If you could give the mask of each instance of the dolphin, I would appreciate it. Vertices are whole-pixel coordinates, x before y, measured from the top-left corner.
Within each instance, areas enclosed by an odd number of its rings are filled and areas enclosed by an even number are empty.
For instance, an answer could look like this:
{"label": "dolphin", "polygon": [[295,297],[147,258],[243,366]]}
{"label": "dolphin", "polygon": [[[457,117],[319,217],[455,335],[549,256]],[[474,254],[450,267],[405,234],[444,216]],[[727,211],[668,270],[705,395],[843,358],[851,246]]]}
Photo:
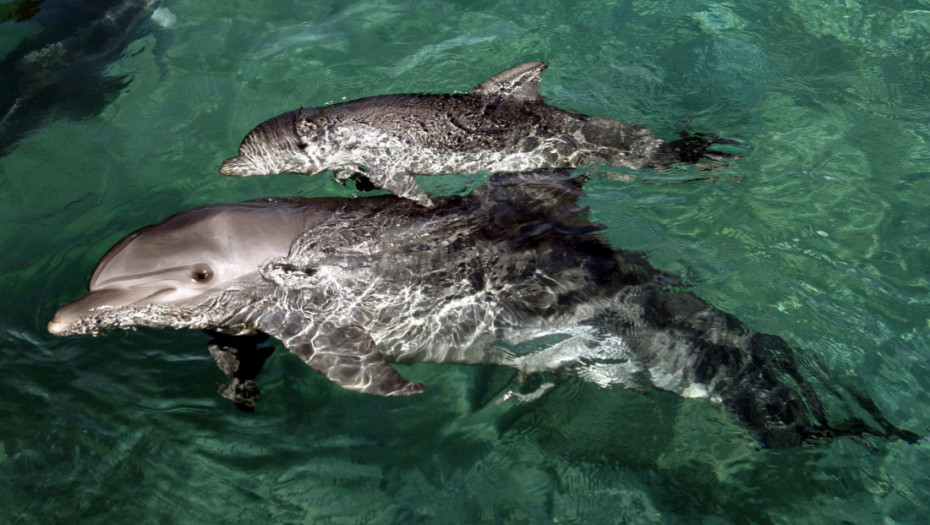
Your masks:
{"label": "dolphin", "polygon": [[[244,410],[253,410],[259,393],[255,380],[271,350],[261,346],[268,335],[282,342],[289,351],[345,390],[384,396],[406,396],[423,392],[426,386],[406,380],[389,362],[489,364],[514,367],[521,377],[577,377],[604,386],[618,385],[641,390],[654,387],[692,398],[705,398],[722,406],[766,447],[783,447],[830,435],[869,433],[915,441],[918,437],[889,423],[868,398],[860,401],[874,421],[829,425],[820,398],[796,366],[793,350],[779,337],[757,333],[683,288],[679,279],[655,270],[640,253],[611,249],[578,205],[581,180],[562,173],[532,173],[493,178],[469,195],[437,198],[433,209],[393,196],[360,198],[275,199],[208,206],[179,214],[129,235],[108,251],[94,270],[87,295],[59,309],[47,327],[53,335],[69,335],[136,326],[206,330],[213,334],[209,351],[229,380],[219,391]],[[517,397],[531,398],[545,392],[518,392]]]}
{"label": "dolphin", "polygon": [[30,130],[45,123],[48,119],[61,117],[82,118],[96,114],[116,98],[129,82],[129,78],[104,75],[104,69],[119,56],[148,19],[165,28],[173,15],[160,5],[162,0],[107,0],[95,2],[67,2],[52,6],[35,5],[33,10],[23,15],[33,17],[45,29],[38,35],[23,42],[0,61],[0,144],[0,153],[11,147]]}
{"label": "dolphin", "polygon": [[270,175],[283,172],[315,174],[331,169],[339,183],[354,178],[368,181],[361,189],[381,188],[428,207],[433,202],[420,190],[412,175],[488,172],[523,172],[548,168],[573,168],[600,164],[636,168],[664,168],[679,162],[695,163],[706,157],[719,158],[727,155],[707,150],[712,144],[739,144],[711,134],[680,133],[681,139],[668,143],[652,136],[649,128],[625,125],[615,120],[569,112],[546,104],[538,93],[541,73],[549,64],[537,61],[520,64],[496,75],[466,93],[382,95],[319,108],[303,108],[274,117],[258,125],[242,140],[238,156],[224,161],[219,172],[232,176]]}

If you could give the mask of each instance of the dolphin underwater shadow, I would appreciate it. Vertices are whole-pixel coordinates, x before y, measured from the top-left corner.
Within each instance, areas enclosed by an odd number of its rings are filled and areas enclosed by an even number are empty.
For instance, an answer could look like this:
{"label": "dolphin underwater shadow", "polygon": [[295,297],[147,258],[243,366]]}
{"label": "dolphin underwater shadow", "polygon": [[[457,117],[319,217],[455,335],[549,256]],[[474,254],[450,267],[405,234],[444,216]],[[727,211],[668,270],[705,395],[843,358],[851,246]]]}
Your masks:
{"label": "dolphin underwater shadow", "polygon": [[707,149],[716,144],[740,144],[714,135],[681,131],[679,139],[668,143],[652,136],[649,128],[625,125],[615,120],[573,113],[547,104],[539,94],[540,75],[549,63],[536,61],[517,65],[490,78],[466,93],[446,94],[401,94],[376,96],[319,108],[301,108],[262,122],[243,139],[236,157],[224,160],[219,172],[232,176],[267,175],[286,172],[314,175],[331,169],[339,183],[355,178],[363,181],[359,189],[381,188],[425,206],[434,204],[420,189],[412,174],[426,175],[485,172],[524,172],[542,169],[563,169],[602,164],[635,168],[666,168],[676,163],[696,163],[706,158],[719,159],[733,155]]}
{"label": "dolphin underwater shadow", "polygon": [[5,153],[32,130],[53,119],[65,117],[77,120],[96,115],[116,99],[132,80],[127,76],[111,76],[104,73],[106,67],[117,60],[148,19],[163,29],[170,26],[173,15],[160,5],[162,0],[106,0],[93,2],[50,2],[45,5],[37,3],[22,17],[33,18],[44,28],[41,33],[24,41],[0,60],[0,133],[0,154]]}
{"label": "dolphin underwater shadow", "polygon": [[858,399],[871,419],[830,424],[817,392],[798,370],[792,349],[779,337],[752,332],[733,317],[692,294],[676,290],[682,282],[653,268],[640,253],[612,249],[596,232],[604,227],[590,223],[578,202],[582,180],[563,173],[536,173],[495,177],[469,195],[437,198],[434,209],[392,196],[359,198],[273,199],[208,206],[185,212],[132,233],[114,246],[97,265],[85,296],[59,309],[47,327],[53,335],[91,334],[103,329],[142,326],[211,331],[210,352],[228,379],[219,392],[245,411],[253,410],[259,393],[255,380],[271,349],[258,346],[269,336],[344,389],[386,397],[422,393],[426,386],[405,380],[388,361],[509,365],[524,374],[548,373],[576,376],[603,386],[618,385],[639,389],[651,386],[687,397],[708,399],[722,406],[764,446],[785,448],[819,437],[868,434],[916,441],[919,437],[888,422],[869,399]]}

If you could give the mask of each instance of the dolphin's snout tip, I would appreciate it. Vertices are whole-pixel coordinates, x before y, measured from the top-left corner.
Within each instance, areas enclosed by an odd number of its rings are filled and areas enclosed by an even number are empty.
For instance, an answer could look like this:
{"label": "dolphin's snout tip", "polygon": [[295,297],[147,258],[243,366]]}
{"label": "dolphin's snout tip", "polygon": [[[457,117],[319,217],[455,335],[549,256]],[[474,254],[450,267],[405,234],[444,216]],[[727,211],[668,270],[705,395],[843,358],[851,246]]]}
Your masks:
{"label": "dolphin's snout tip", "polygon": [[53,335],[58,336],[63,335],[68,326],[68,323],[60,322],[53,319],[53,320],[48,323],[47,328],[48,332]]}

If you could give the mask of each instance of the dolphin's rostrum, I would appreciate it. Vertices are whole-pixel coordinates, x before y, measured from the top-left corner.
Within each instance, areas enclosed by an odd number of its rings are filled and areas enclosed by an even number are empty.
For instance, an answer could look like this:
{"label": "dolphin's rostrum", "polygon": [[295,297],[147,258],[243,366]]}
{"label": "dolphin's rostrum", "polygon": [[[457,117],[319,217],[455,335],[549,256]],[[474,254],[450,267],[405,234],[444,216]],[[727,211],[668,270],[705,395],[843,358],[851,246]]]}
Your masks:
{"label": "dolphin's rostrum", "polygon": [[790,446],[818,436],[868,433],[914,440],[918,437],[889,423],[867,398],[859,401],[875,422],[868,426],[859,419],[831,425],[813,388],[796,366],[791,349],[778,337],[752,332],[736,319],[680,288],[679,280],[653,269],[639,253],[612,250],[578,206],[579,181],[562,174],[536,173],[492,179],[469,196],[439,197],[433,210],[390,196],[355,199],[276,199],[210,206],[183,213],[129,235],[106,254],[94,271],[87,296],[61,308],[47,328],[55,335],[91,333],[100,329],[139,326],[203,329],[215,333],[209,349],[230,381],[220,392],[250,410],[258,394],[254,381],[269,350],[258,347],[266,333],[282,342],[289,351],[345,389],[379,395],[407,395],[422,392],[425,386],[405,380],[388,362],[428,362],[508,365],[526,373],[571,374],[604,386],[618,384],[642,390],[650,385],[688,397],[703,397],[720,404],[766,446]]}
{"label": "dolphin's rostrum", "polygon": [[599,164],[637,168],[663,168],[679,162],[696,162],[706,156],[716,156],[706,148],[715,143],[734,143],[712,135],[682,133],[681,139],[668,143],[652,136],[649,128],[625,125],[615,120],[573,113],[546,104],[538,93],[541,72],[549,65],[544,62],[527,62],[503,71],[464,94],[414,94],[382,95],[325,107],[297,109],[265,121],[247,135],[240,146],[238,156],[224,161],[220,170],[225,175],[243,176],[276,174],[281,172],[316,174],[331,169],[339,182],[361,176],[375,186],[430,207],[431,203],[411,175],[426,175],[480,172],[523,172],[546,168],[572,168]]}

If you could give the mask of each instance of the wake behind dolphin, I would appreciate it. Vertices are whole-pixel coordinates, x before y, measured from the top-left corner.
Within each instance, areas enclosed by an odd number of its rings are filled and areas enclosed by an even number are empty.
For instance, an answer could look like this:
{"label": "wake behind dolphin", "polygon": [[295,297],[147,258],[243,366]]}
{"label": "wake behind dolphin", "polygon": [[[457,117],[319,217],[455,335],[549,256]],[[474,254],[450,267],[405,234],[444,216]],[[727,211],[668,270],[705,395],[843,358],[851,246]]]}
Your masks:
{"label": "wake behind dolphin", "polygon": [[600,164],[636,168],[663,168],[679,162],[695,163],[704,158],[721,156],[706,149],[716,143],[736,144],[713,135],[681,133],[681,139],[668,143],[652,136],[649,128],[625,125],[615,120],[572,113],[546,104],[538,93],[541,72],[549,65],[544,62],[528,62],[499,73],[465,94],[427,94],[383,95],[320,108],[304,108],[269,119],[252,130],[241,143],[238,156],[224,161],[220,170],[222,174],[238,176],[265,175],[285,172],[311,174],[332,170],[339,182],[360,177],[381,188],[429,207],[433,203],[419,188],[412,174],[424,175],[490,172],[524,172],[547,168],[573,168]]}
{"label": "wake behind dolphin", "polygon": [[259,395],[255,380],[269,351],[258,346],[269,335],[281,341],[290,352],[346,390],[386,396],[420,394],[426,386],[405,380],[388,361],[508,365],[526,373],[570,374],[603,386],[654,387],[720,404],[758,440],[770,447],[788,446],[821,436],[867,433],[913,440],[918,437],[889,423],[866,398],[860,404],[873,418],[871,426],[857,419],[831,425],[817,394],[796,366],[792,350],[778,337],[752,332],[734,318],[690,293],[674,291],[680,281],[653,268],[639,253],[612,250],[578,204],[580,182],[565,175],[536,173],[492,179],[470,195],[438,198],[432,210],[392,196],[351,199],[276,199],[210,206],[186,212],[128,235],[107,253],[94,271],[87,296],[61,308],[47,327],[55,335],[94,333],[101,329],[143,326],[209,330],[214,336],[209,349],[229,380],[220,393],[250,411]]}

